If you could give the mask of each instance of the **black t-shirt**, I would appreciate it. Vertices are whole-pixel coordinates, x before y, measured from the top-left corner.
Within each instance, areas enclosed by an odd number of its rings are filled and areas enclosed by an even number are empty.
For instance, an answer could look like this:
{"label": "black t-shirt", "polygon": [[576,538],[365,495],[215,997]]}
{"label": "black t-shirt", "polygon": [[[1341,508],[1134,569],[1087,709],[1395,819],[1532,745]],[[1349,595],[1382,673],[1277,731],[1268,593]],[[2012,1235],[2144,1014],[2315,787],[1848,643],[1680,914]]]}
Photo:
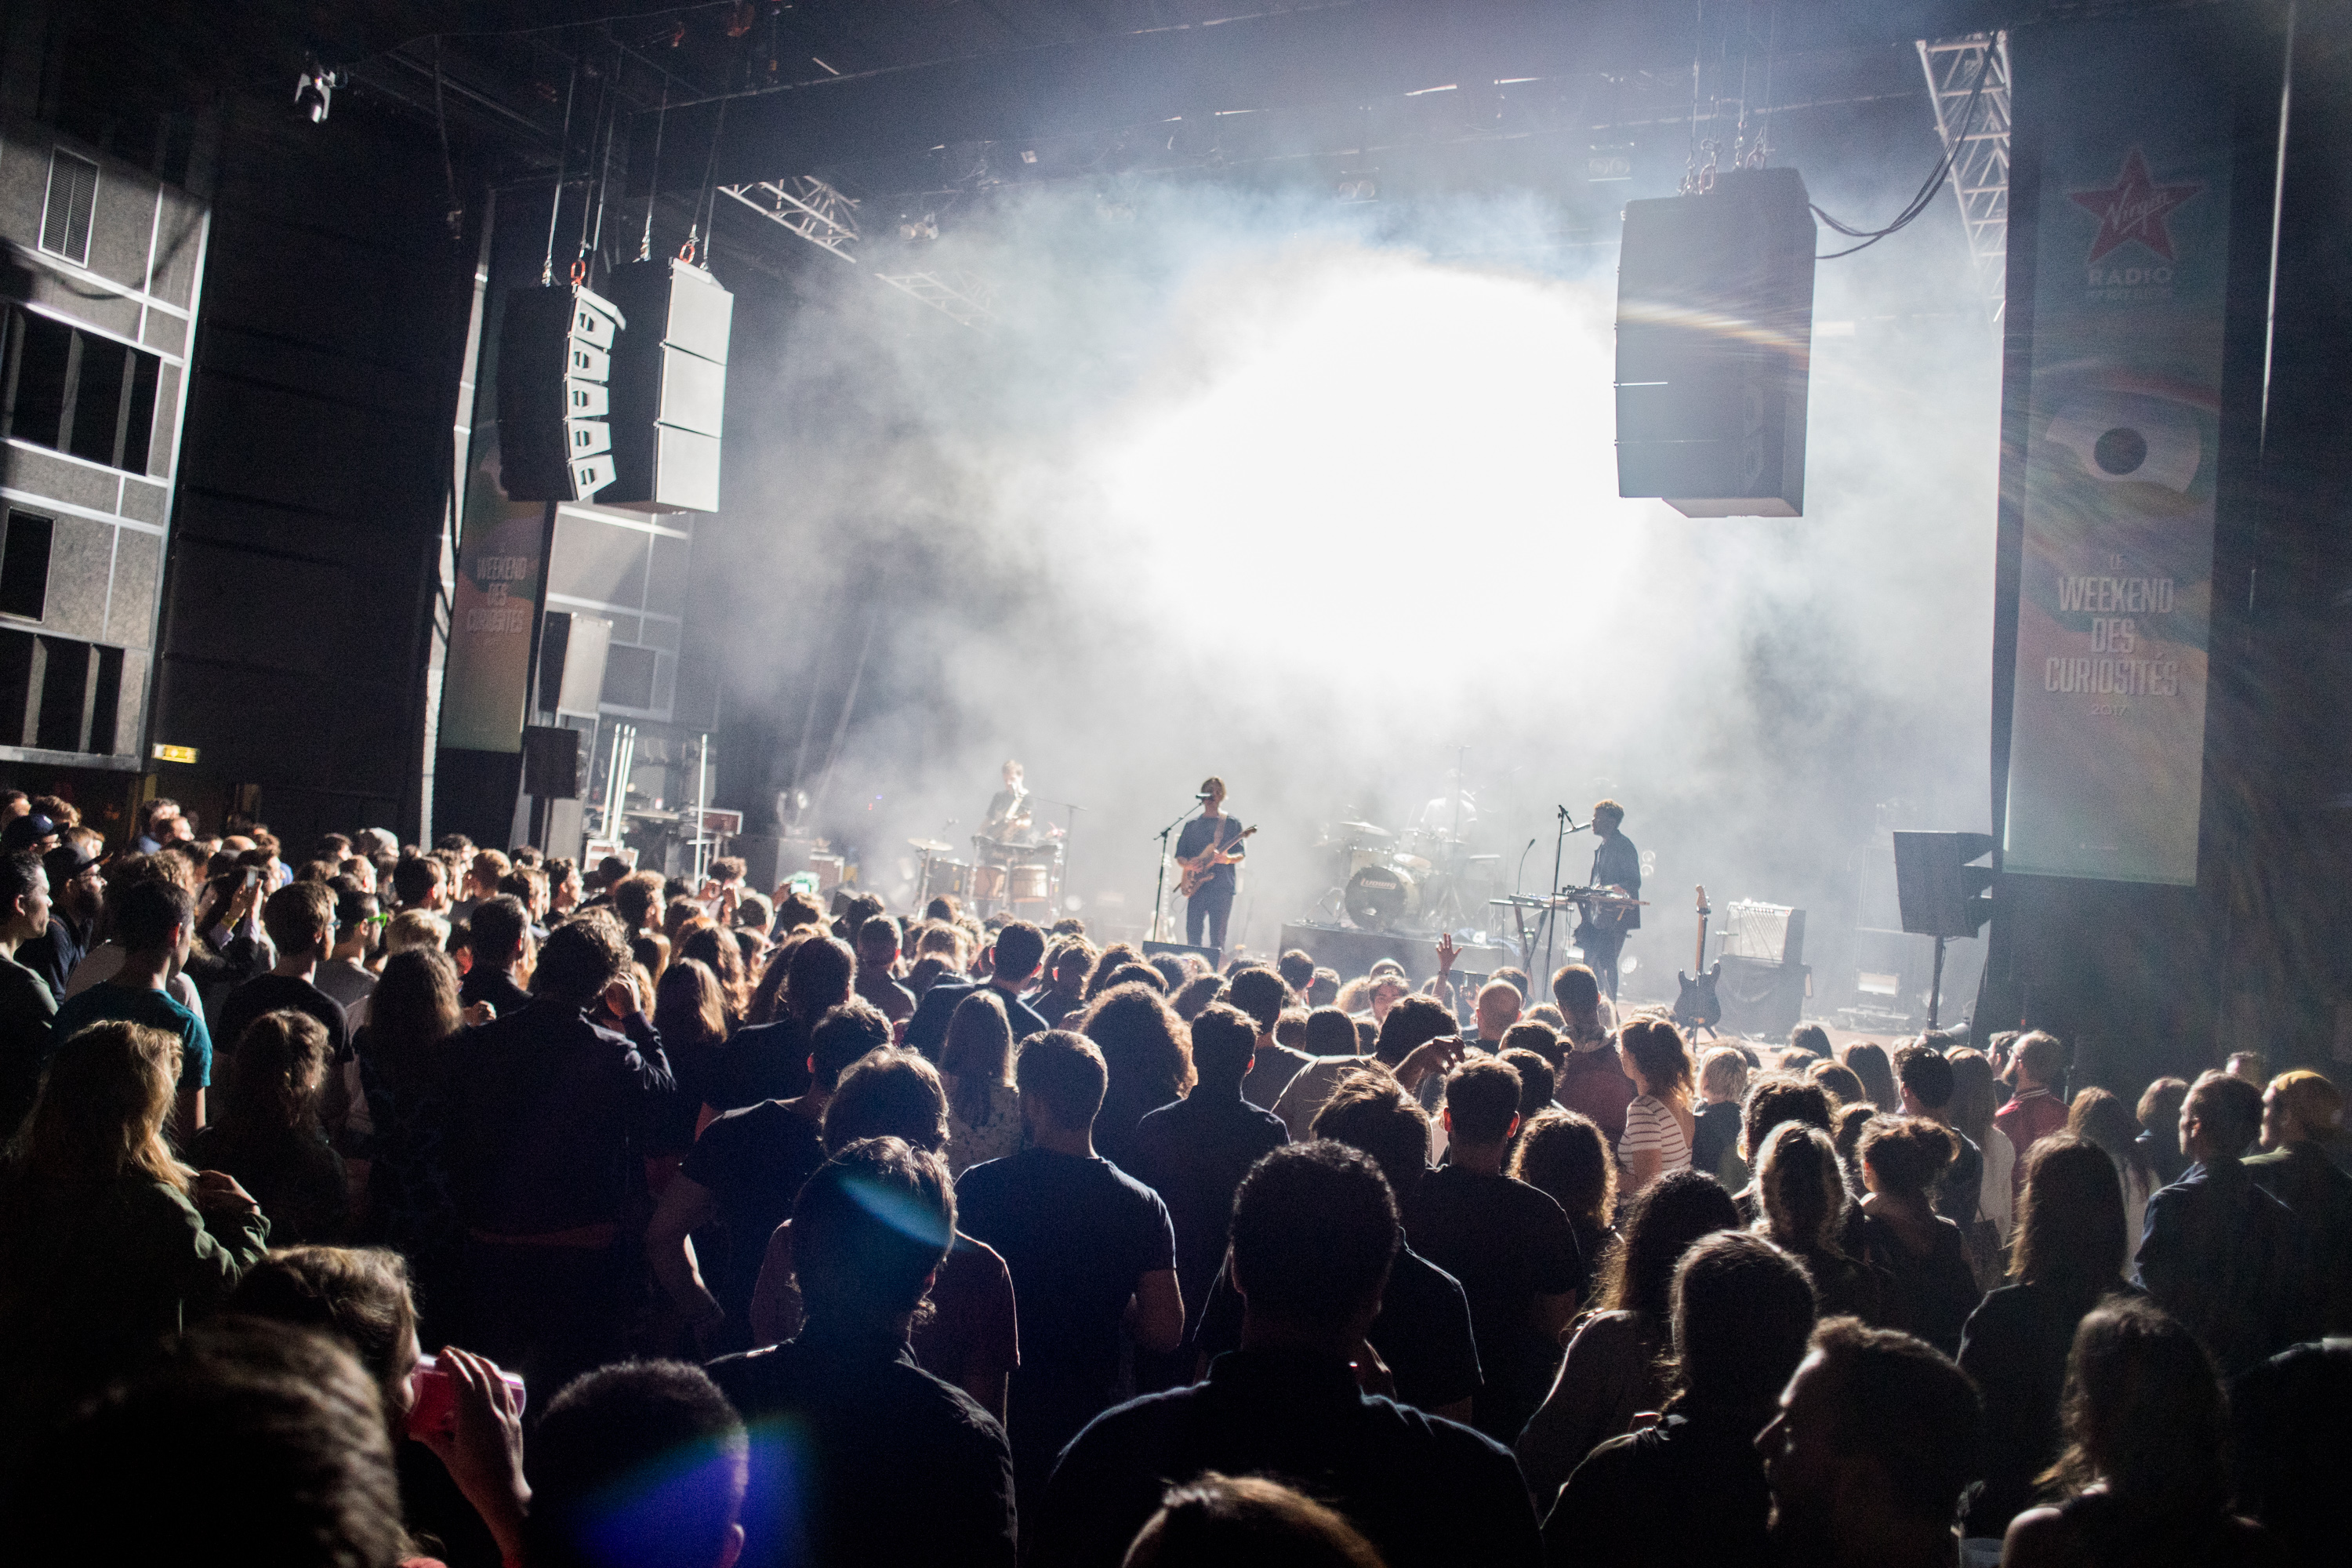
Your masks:
{"label": "black t-shirt", "polygon": [[[1243,830],[1238,823],[1228,815],[1213,818],[1197,816],[1186,824],[1178,839],[1174,854],[1180,859],[1193,858],[1211,847],[1227,847],[1238,839]],[[1231,865],[1220,865],[1212,869],[1202,891],[1233,891],[1237,884],[1235,868]]]}
{"label": "black t-shirt", "polygon": [[1024,1361],[1012,1378],[1010,1424],[1024,1474],[1050,1458],[1088,1419],[1110,1403],[1116,1388],[1123,1314],[1142,1274],[1174,1268],[1174,1238],[1168,1209],[1158,1194],[1107,1161],[1034,1148],[967,1169],[958,1183],[959,1227],[993,1247],[1006,1260],[1018,1306]]}
{"label": "black t-shirt", "polygon": [[1063,1457],[1041,1508],[1024,1516],[1024,1546],[1033,1568],[1111,1568],[1159,1506],[1169,1483],[1192,1480],[1204,1471],[1278,1476],[1338,1510],[1364,1535],[1389,1568],[1538,1568],[1543,1553],[1526,1486],[1509,1451],[1474,1431],[1391,1401],[1361,1394],[1345,1361],[1304,1352],[1244,1351],[1219,1357],[1202,1384],[1136,1400],[1100,1418]]}
{"label": "black t-shirt", "polygon": [[1758,1417],[1705,1411],[1695,1417],[1671,1415],[1651,1427],[1602,1443],[1577,1467],[1543,1526],[1548,1561],[1618,1564],[1629,1568],[1684,1568],[1684,1564],[1757,1564],[1771,1559],[1767,1530],[1771,1498],[1755,1441]]}
{"label": "black t-shirt", "polygon": [[520,1010],[530,1003],[530,994],[513,981],[509,974],[485,965],[478,965],[467,973],[461,983],[459,993],[461,1004],[467,1006],[487,1000],[499,1017]]}
{"label": "black t-shirt", "polygon": [[1717,1174],[1724,1155],[1738,1146],[1742,1128],[1741,1106],[1736,1101],[1716,1101],[1700,1108],[1696,1116],[1692,1156],[1692,1167],[1711,1175]]}
{"label": "black t-shirt", "polygon": [[746,1539],[740,1563],[753,1568],[782,1564],[978,1564],[1011,1568],[1015,1556],[1014,1508],[1009,1457],[1003,1429],[967,1394],[917,1367],[901,1342],[834,1340],[814,1326],[794,1342],[713,1361],[707,1370],[752,1430],[751,1485],[741,1512]]}
{"label": "black t-shirt", "polygon": [[1576,1238],[1565,1214],[1549,1195],[1521,1182],[1448,1165],[1427,1173],[1406,1209],[1412,1247],[1459,1280],[1468,1303],[1486,1381],[1477,1404],[1476,1425],[1490,1435],[1512,1441],[1542,1396],[1540,1384],[1556,1367],[1559,1347],[1548,1342],[1531,1324],[1536,1298],[1575,1290],[1582,1276]]}
{"label": "black t-shirt", "polygon": [[733,1321],[744,1323],[771,1235],[790,1214],[804,1182],[825,1162],[817,1121],[772,1100],[720,1115],[709,1124],[686,1156],[679,1173],[712,1193],[728,1234],[727,1265],[712,1289]]}
{"label": "black t-shirt", "polygon": [[1189,1098],[1163,1106],[1142,1118],[1134,1131],[1131,1173],[1153,1189],[1167,1205],[1176,1237],[1177,1269],[1189,1317],[1197,1315],[1224,1255],[1234,1198],[1242,1179],[1261,1156],[1289,1142],[1286,1126],[1273,1114],[1240,1099],[1205,1095],[1197,1088]]}
{"label": "black t-shirt", "polygon": [[812,1083],[807,1063],[811,1051],[808,1030],[788,1014],[771,1023],[741,1028],[716,1053],[707,1087],[708,1103],[723,1111],[745,1108],[763,1100],[793,1098],[806,1092]]}
{"label": "black t-shirt", "polygon": [[217,1054],[232,1055],[246,1028],[260,1017],[273,1011],[290,1010],[304,1013],[320,1022],[327,1031],[332,1060],[349,1060],[349,1037],[343,1008],[313,984],[299,977],[263,974],[235,988],[220,1005],[210,1030]]}
{"label": "black t-shirt", "polygon": [[[1481,1368],[1466,1300],[1459,1281],[1407,1247],[1401,1247],[1393,1261],[1379,1314],[1366,1337],[1391,1373],[1397,1402],[1433,1413],[1475,1395],[1481,1386]],[[1198,1353],[1212,1358],[1240,1348],[1244,1302],[1221,1265],[1193,1332]]]}

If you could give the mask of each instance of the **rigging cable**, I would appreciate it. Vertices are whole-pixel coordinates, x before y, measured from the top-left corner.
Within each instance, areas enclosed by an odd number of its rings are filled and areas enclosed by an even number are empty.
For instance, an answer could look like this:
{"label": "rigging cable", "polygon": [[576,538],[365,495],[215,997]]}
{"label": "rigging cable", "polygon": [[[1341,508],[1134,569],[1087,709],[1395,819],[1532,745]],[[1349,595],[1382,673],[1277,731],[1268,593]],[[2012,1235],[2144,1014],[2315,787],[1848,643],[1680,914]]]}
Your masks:
{"label": "rigging cable", "polygon": [[1991,35],[1987,35],[1986,50],[1973,86],[1945,151],[1927,180],[1897,216],[1889,225],[1875,230],[1858,228],[1842,222],[1816,205],[1811,205],[1811,210],[1824,225],[1840,234],[1862,242],[1846,249],[1816,257],[1817,260],[1835,259],[1861,251],[1908,226],[1925,212],[1950,173],[1961,147],[1965,145],[1994,61],[1999,41]]}

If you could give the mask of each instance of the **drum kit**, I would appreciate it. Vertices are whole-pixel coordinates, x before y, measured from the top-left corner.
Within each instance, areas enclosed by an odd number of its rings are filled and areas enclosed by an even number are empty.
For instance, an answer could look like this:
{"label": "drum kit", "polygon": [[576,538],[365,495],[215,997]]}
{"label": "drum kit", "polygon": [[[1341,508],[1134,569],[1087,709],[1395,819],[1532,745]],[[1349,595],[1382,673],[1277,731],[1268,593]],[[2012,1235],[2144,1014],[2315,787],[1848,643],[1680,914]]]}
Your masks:
{"label": "drum kit", "polygon": [[1499,856],[1466,854],[1467,838],[1428,829],[1410,829],[1400,835],[1370,821],[1344,819],[1329,825],[1317,846],[1333,856],[1336,886],[1325,898],[1327,911],[1366,930],[1436,931],[1462,924],[1475,886],[1496,879]]}
{"label": "drum kit", "polygon": [[954,846],[936,838],[912,838],[907,843],[922,857],[916,901],[919,908],[943,895],[954,895],[969,913],[983,918],[1001,910],[1025,917],[1053,918],[1059,906],[1064,854],[1059,829],[1040,842],[1023,844],[982,835],[972,836],[971,859],[950,858]]}

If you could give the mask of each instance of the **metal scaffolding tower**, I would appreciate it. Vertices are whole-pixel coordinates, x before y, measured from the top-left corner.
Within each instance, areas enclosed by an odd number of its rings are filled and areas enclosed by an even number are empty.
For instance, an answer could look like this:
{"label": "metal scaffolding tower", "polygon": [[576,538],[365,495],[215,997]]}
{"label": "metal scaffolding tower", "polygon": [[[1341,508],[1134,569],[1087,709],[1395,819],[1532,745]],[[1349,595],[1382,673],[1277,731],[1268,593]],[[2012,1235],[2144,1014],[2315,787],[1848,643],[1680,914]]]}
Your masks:
{"label": "metal scaffolding tower", "polygon": [[[2007,32],[1994,32],[1943,41],[1918,41],[1917,47],[1941,139],[1953,159],[1950,180],[1958,205],[1979,281],[1996,325],[2003,319],[2011,127],[2011,75]],[[1956,133],[1981,74],[1984,86],[1964,136],[1956,142]]]}

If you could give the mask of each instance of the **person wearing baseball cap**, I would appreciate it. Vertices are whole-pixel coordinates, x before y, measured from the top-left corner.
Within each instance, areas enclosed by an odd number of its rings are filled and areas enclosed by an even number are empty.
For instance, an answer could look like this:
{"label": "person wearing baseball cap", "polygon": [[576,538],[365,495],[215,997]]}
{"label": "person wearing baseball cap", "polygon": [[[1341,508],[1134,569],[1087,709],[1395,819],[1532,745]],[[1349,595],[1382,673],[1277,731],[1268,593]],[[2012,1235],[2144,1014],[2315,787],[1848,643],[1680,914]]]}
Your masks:
{"label": "person wearing baseball cap", "polygon": [[4,829],[0,829],[0,855],[28,852],[40,856],[57,845],[59,829],[56,822],[48,816],[37,812],[29,812],[8,820]]}
{"label": "person wearing baseball cap", "polygon": [[68,976],[94,942],[96,923],[103,907],[106,884],[101,867],[102,838],[88,829],[74,828],[42,857],[52,900],[51,917],[44,932],[22,943],[16,957],[47,984],[55,999],[61,1004],[66,997]]}

